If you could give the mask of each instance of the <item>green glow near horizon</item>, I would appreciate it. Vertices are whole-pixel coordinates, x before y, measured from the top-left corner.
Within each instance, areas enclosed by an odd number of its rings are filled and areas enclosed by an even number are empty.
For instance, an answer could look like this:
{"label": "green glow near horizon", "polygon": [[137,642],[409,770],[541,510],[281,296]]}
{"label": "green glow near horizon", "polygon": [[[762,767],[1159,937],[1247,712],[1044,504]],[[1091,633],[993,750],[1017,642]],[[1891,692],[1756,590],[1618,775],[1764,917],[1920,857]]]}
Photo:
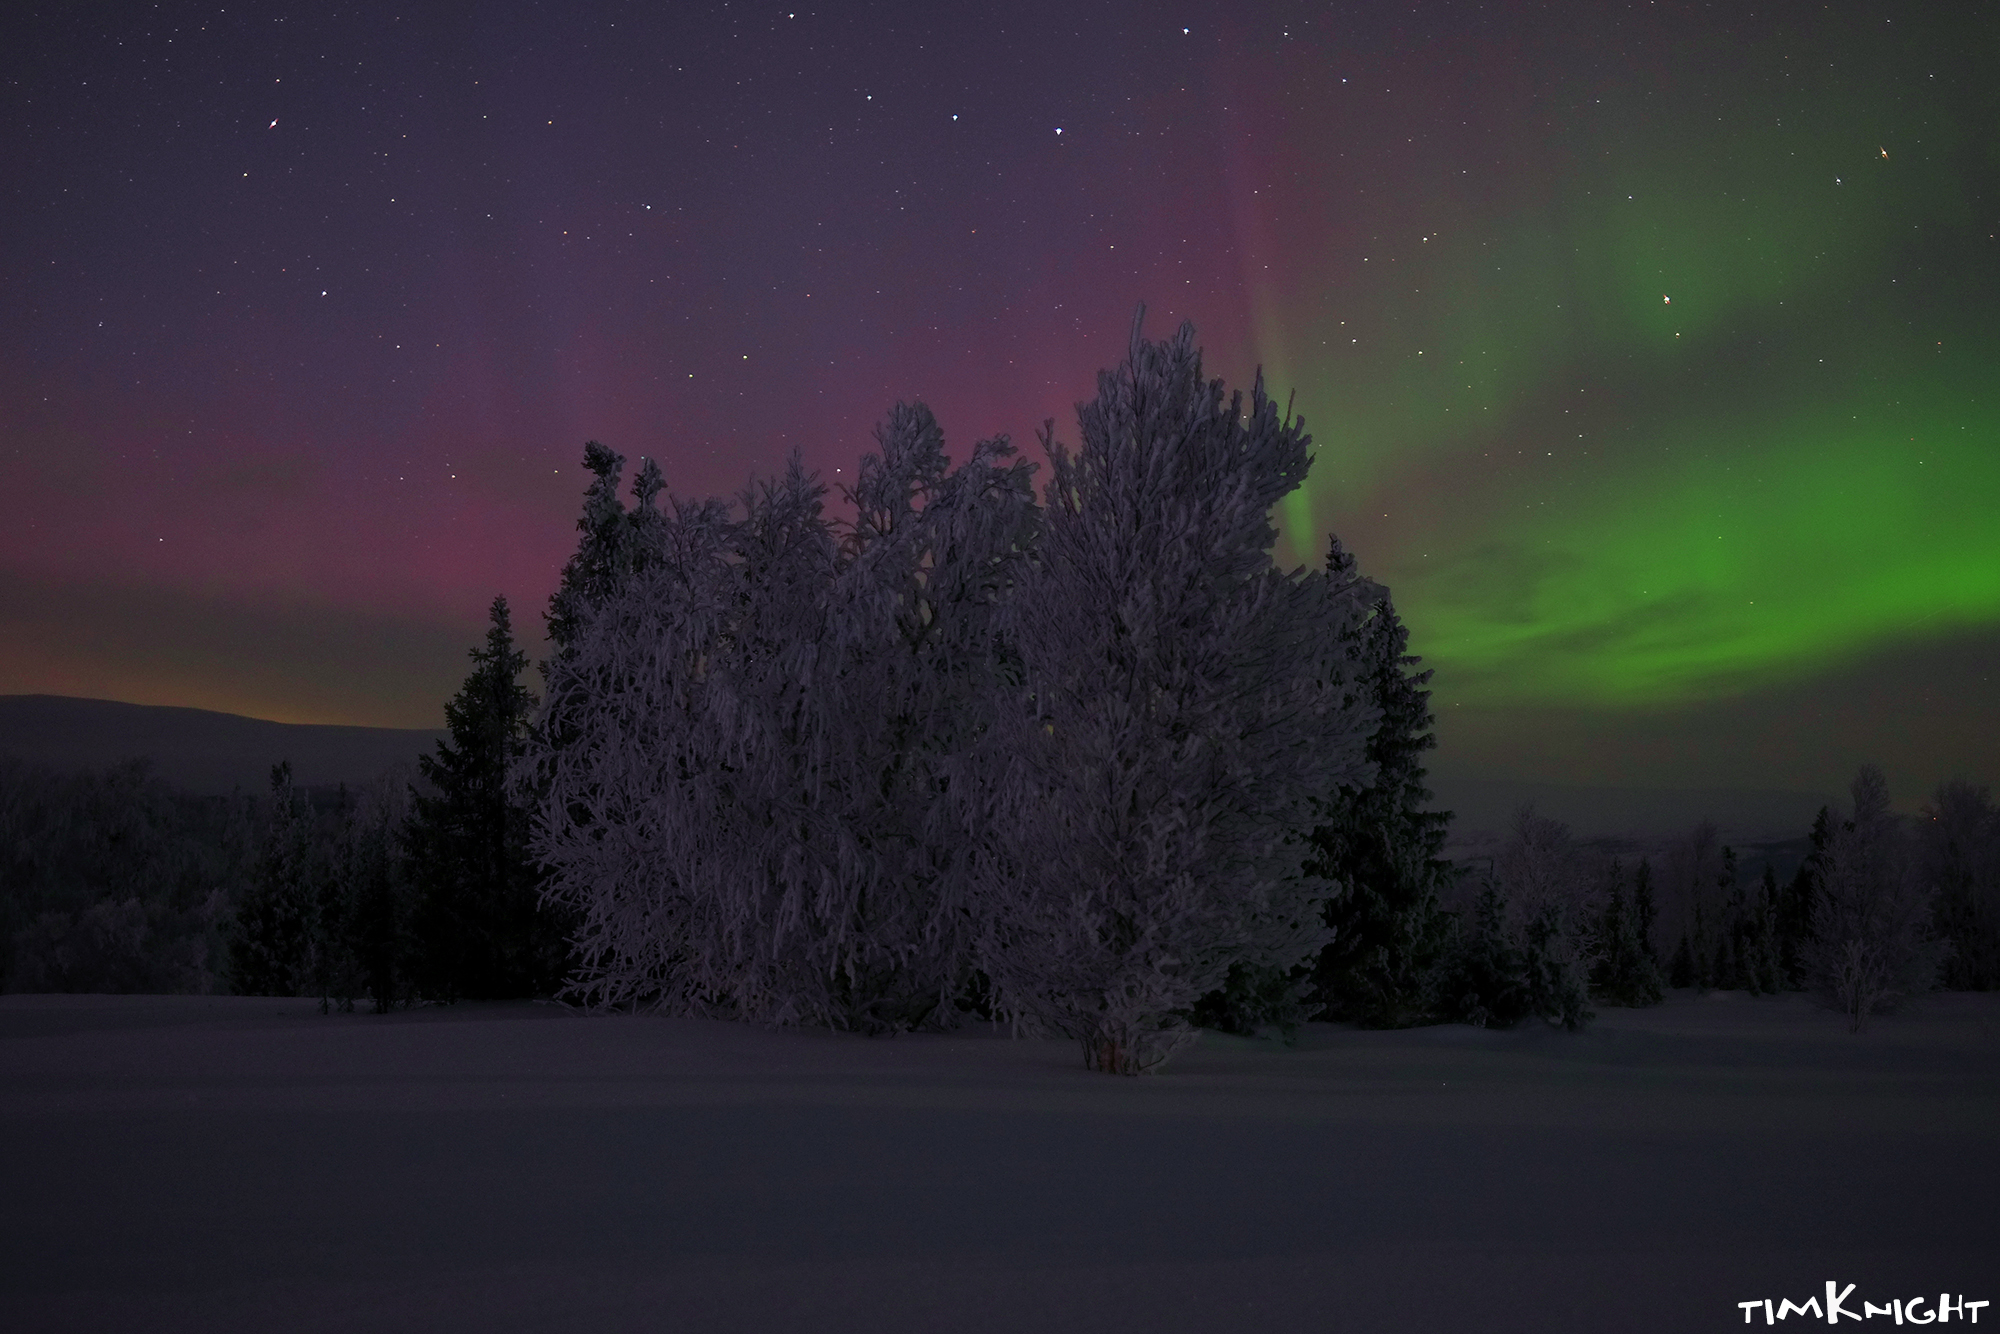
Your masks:
{"label": "green glow near horizon", "polygon": [[1504,539],[1417,563],[1404,578],[1399,604],[1432,662],[1451,665],[1459,697],[1634,704],[1677,699],[1825,669],[1877,644],[2000,622],[2000,531],[1991,502],[2000,492],[2000,417],[1990,409],[1973,420],[1938,414],[1913,422],[1860,412],[1794,420],[1775,443],[1747,440],[1728,465],[1713,435],[1706,456],[1675,449],[1686,461],[1606,479],[1571,499],[1564,513]]}
{"label": "green glow near horizon", "polygon": [[1947,117],[1917,121],[1893,96],[1862,88],[1799,131],[1765,107],[1730,118],[1755,130],[1622,121],[1566,143],[1573,169],[1521,186],[1505,209],[1440,186],[1428,211],[1362,219],[1325,253],[1270,265],[1310,274],[1306,288],[1265,288],[1254,306],[1260,356],[1276,394],[1295,384],[1319,454],[1311,477],[1280,511],[1292,557],[1317,564],[1331,529],[1392,589],[1419,652],[1454,701],[1630,708],[1708,697],[1816,674],[1877,647],[2000,625],[2000,341],[1989,311],[1998,255],[1970,204],[1964,140]]}

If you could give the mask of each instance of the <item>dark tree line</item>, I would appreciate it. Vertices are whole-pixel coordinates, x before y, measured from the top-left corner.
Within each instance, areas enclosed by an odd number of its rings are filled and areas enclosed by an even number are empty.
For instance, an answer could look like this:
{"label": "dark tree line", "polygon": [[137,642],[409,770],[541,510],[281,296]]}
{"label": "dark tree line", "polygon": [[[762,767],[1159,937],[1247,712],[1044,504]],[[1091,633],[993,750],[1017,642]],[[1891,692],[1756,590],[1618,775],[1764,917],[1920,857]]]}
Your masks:
{"label": "dark tree line", "polygon": [[366,788],[307,791],[295,784],[289,763],[275,764],[267,792],[219,797],[180,793],[137,761],[102,772],[71,773],[0,761],[0,988],[8,991],[209,992],[318,997],[331,1009],[369,1000],[378,1011],[424,1001],[549,995],[560,985],[568,954],[561,921],[538,907],[540,884],[525,851],[525,813],[508,793],[507,774],[525,736],[535,699],[517,681],[526,659],[514,646],[506,601],[495,599],[486,644],[472,651],[474,669],[446,712],[452,737],[419,761],[420,772],[391,771]]}
{"label": "dark tree line", "polygon": [[436,754],[359,792],[303,793],[282,762],[262,795],[195,799],[130,766],[85,776],[0,765],[0,988],[318,995],[328,1007],[538,995],[875,1032],[950,1024],[968,1012],[1074,1037],[1099,1069],[1151,1069],[1201,1025],[1245,1033],[1321,1017],[1380,1027],[1436,1022],[1585,1026],[1595,1004],[1650,1005],[1673,987],[1817,991],[1853,1024],[1933,985],[2000,985],[2000,819],[1985,788],[1947,783],[1914,823],[1893,816],[1879,770],[1863,769],[1847,815],[1822,810],[1797,876],[1747,878],[1705,825],[1657,867],[1593,859],[1560,823],[1523,809],[1493,865],[1473,871],[1443,858],[1450,814],[1434,809],[1422,759],[1435,742],[1428,681],[1390,596],[1332,539],[1324,572],[1282,574],[1268,560],[1270,507],[1305,476],[1309,437],[1257,388],[1248,406],[1202,376],[1190,329],[1155,345],[1134,330],[1131,356],[1078,411],[1085,442],[1074,457],[1045,432],[1056,475],[1041,507],[1006,440],[984,441],[953,471],[927,408],[898,404],[857,473],[851,523],[833,524],[802,465],[728,503],[674,500],[650,461],[621,500],[625,459],[593,442],[577,547],[548,606],[547,701],[528,692],[505,598],[497,598]]}

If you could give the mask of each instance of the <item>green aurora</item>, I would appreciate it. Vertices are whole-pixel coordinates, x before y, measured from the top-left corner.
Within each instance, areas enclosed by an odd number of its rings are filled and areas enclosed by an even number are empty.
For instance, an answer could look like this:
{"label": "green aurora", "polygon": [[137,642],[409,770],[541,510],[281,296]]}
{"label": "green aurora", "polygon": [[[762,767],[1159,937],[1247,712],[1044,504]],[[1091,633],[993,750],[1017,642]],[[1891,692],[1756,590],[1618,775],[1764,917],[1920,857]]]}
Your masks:
{"label": "green aurora", "polygon": [[1292,385],[1320,449],[1313,476],[1283,514],[1292,555],[1306,560],[1333,530],[1390,586],[1446,701],[1491,707],[1663,708],[1820,675],[1888,646],[1943,640],[2000,626],[2000,304],[2000,249],[1990,208],[2000,146],[1994,95],[1936,35],[1868,61],[1842,31],[1816,45],[1768,41],[1671,90],[1635,69],[1517,107],[1503,72],[1487,106],[1461,107],[1467,129],[1414,140],[1411,159],[1354,161],[1316,145],[1316,94],[1281,87],[1266,108],[1286,142],[1260,169],[1291,178],[1296,206],[1252,243],[1305,283],[1265,284],[1256,298],[1260,353],[1274,386]]}

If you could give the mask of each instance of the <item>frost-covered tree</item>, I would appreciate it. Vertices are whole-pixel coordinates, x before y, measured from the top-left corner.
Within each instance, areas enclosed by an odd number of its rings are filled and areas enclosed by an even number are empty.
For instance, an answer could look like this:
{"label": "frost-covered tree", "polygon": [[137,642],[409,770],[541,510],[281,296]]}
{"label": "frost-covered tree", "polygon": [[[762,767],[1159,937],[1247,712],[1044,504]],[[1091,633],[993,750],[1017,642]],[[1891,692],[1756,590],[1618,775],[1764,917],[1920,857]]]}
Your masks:
{"label": "frost-covered tree", "polygon": [[824,490],[794,457],[783,479],[744,492],[740,520],[723,503],[673,504],[660,518],[658,557],[582,618],[572,652],[552,663],[548,706],[572,722],[567,745],[539,744],[528,780],[545,790],[535,848],[554,873],[551,895],[578,913],[585,999],[783,1023],[808,1022],[886,1032],[926,1022],[966,981],[973,931],[968,877],[973,845],[958,835],[945,794],[949,770],[1010,699],[996,684],[1003,659],[994,618],[1033,530],[1026,464],[1000,465],[1013,450],[1003,441],[982,442],[957,472],[948,472],[941,434],[927,408],[899,405],[876,436],[882,452],[865,457],[853,492],[857,515],[843,541],[822,514]]}
{"label": "frost-covered tree", "polygon": [[1036,558],[1024,572],[1006,620],[1028,707],[1007,711],[990,737],[985,778],[966,793],[969,829],[991,831],[1003,852],[985,865],[982,960],[1002,1008],[1080,1041],[1088,1067],[1131,1074],[1153,1068],[1193,1035],[1186,1013],[1238,964],[1287,970],[1315,958],[1327,936],[1318,914],[1330,886],[1304,871],[1297,830],[1311,827],[1311,799],[1372,779],[1364,747],[1379,717],[1343,669],[1342,635],[1366,612],[1361,598],[1317,573],[1281,574],[1271,563],[1270,508],[1303,481],[1310,458],[1303,422],[1283,419],[1258,380],[1248,404],[1204,378],[1190,325],[1162,344],[1142,340],[1136,321],[1128,358],[1078,411],[1082,446],[1073,458],[1047,427],[1042,438],[1053,464]]}
{"label": "frost-covered tree", "polygon": [[2000,816],[1988,789],[1960,778],[1940,785],[1924,808],[1918,826],[1919,878],[1936,890],[1935,933],[1951,942],[1951,953],[1944,964],[1943,985],[1954,989],[1989,990],[2000,988]]}
{"label": "frost-covered tree", "polygon": [[436,998],[502,998],[546,993],[561,980],[564,952],[558,920],[537,905],[538,877],[527,851],[528,817],[509,789],[509,768],[522,753],[536,699],[518,679],[527,659],[515,646],[506,598],[495,597],[484,646],[470,650],[474,668],[445,710],[451,737],[418,761],[424,787],[413,792],[403,838],[418,896],[415,928],[419,943],[419,975],[424,992]]}
{"label": "frost-covered tree", "polygon": [[1803,953],[1808,981],[1823,1000],[1847,1016],[1851,1032],[1860,1032],[1872,1014],[1892,1009],[1899,1000],[1932,990],[1947,947],[1931,935],[1932,890],[1915,873],[1909,835],[1890,808],[1885,777],[1878,766],[1863,765],[1852,786],[1853,812],[1833,828],[1815,883],[1811,936]]}
{"label": "frost-covered tree", "polygon": [[[740,886],[736,873],[758,818],[732,790],[744,761],[732,739],[746,724],[724,667],[733,646],[741,580],[732,556],[736,535],[725,504],[674,504],[662,518],[659,560],[624,583],[617,595],[581,605],[566,648],[547,663],[542,723],[530,737],[517,783],[535,799],[531,850],[548,872],[545,895],[574,919],[574,994],[596,1005],[658,1004],[674,1012],[703,1012],[742,988],[740,962],[754,947],[754,923],[729,919]],[[546,723],[563,718],[560,738]]]}
{"label": "frost-covered tree", "polygon": [[880,452],[864,458],[851,499],[855,508],[828,622],[832,663],[825,710],[839,737],[831,752],[844,765],[843,856],[852,882],[840,897],[835,998],[850,1023],[866,1028],[899,1027],[921,1020],[966,990],[977,929],[973,886],[983,845],[962,835],[952,818],[951,775],[1010,706],[1013,672],[999,617],[1032,546],[1038,519],[1027,462],[1002,465],[1014,452],[1004,439],[978,443],[968,463],[948,474],[942,434],[927,407],[898,404],[877,434]]}

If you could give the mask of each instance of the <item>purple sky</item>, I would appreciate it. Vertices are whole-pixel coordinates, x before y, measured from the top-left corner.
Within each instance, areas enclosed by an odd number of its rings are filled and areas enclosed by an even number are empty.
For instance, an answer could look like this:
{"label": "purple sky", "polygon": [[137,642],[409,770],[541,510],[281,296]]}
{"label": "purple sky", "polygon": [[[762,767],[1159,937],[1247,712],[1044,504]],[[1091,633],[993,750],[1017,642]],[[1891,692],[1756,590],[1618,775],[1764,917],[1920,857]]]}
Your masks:
{"label": "purple sky", "polygon": [[[1044,417],[1074,442],[1073,406],[1120,355],[1135,302],[1156,335],[1192,319],[1214,372],[1244,386],[1259,364],[1307,417],[1322,451],[1278,556],[1316,562],[1333,530],[1392,588],[1437,679],[1442,767],[1555,781],[1833,788],[1864,758],[1884,761],[1905,798],[1954,772],[1997,777],[2000,544],[1978,518],[2000,494],[1990,304],[1998,286],[1991,89],[1972,57],[1994,22],[1779,7],[1756,16],[1682,7],[1218,4],[840,5],[195,6],[170,3],[14,10],[0,25],[0,689],[191,705],[286,720],[436,727],[496,592],[531,636],[574,537],[585,438],[660,460],[675,494],[731,494],[798,448],[830,484],[845,481],[891,402],[927,400],[956,448],[1003,431],[1029,452]],[[1853,474],[1853,496],[1819,485],[1828,468]]]}

